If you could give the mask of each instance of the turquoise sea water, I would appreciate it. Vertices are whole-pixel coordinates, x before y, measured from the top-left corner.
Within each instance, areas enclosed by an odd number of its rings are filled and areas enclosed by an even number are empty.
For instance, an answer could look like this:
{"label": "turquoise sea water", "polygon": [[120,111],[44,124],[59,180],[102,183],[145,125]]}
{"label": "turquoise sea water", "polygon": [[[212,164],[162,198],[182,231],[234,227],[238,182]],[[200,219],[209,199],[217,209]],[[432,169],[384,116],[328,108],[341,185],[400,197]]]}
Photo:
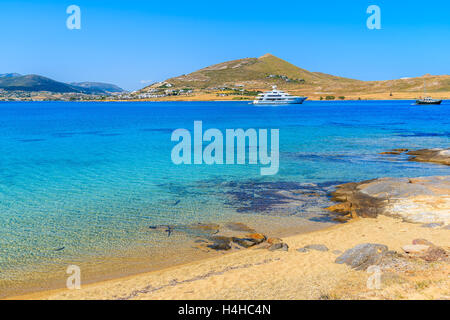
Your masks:
{"label": "turquoise sea water", "polygon": [[[157,237],[148,232],[148,225],[224,221],[237,218],[248,219],[254,214],[278,214],[269,210],[264,202],[247,204],[253,188],[280,189],[289,188],[289,184],[331,186],[338,183],[387,176],[421,176],[450,174],[447,166],[409,162],[402,156],[383,156],[378,153],[394,148],[450,147],[450,105],[445,103],[440,106],[413,106],[411,101],[307,102],[302,105],[277,107],[256,107],[245,102],[170,102],[148,103],[0,103],[0,293],[13,283],[21,285],[37,273],[45,277],[47,270],[56,269],[85,260],[101,263],[121,252],[131,252],[134,247],[154,247],[170,244],[171,238]],[[175,143],[170,140],[172,130],[179,128],[192,129],[194,120],[202,120],[204,129],[275,128],[280,130],[280,169],[278,175],[261,177],[259,173],[260,166],[248,165],[187,165],[176,166],[171,162],[170,153]],[[297,210],[288,214],[300,219],[315,217],[314,211]]]}

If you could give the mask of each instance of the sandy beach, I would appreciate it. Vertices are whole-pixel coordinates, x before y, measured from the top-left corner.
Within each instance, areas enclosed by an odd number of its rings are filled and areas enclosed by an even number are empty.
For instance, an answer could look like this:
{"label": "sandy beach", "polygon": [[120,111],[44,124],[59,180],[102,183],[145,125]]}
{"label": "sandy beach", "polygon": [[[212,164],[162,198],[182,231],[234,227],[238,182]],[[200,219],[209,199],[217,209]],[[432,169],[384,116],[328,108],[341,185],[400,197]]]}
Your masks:
{"label": "sandy beach", "polygon": [[[410,258],[383,271],[381,290],[367,289],[367,280],[372,275],[365,271],[357,271],[344,264],[335,263],[336,257],[342,252],[360,243],[377,243],[387,245],[389,249],[402,253],[402,246],[412,243],[414,239],[423,238],[448,250],[450,246],[450,230],[446,228],[425,228],[418,224],[407,223],[399,219],[385,216],[374,218],[359,218],[347,223],[319,231],[289,237],[282,239],[289,247],[288,251],[269,251],[263,245],[213,258],[145,274],[96,283],[84,286],[79,290],[64,289],[21,296],[13,299],[205,299],[450,299],[450,265],[446,262],[425,262],[419,259]],[[298,252],[297,249],[311,244],[321,244],[327,247],[328,251],[311,250],[307,252]]]}

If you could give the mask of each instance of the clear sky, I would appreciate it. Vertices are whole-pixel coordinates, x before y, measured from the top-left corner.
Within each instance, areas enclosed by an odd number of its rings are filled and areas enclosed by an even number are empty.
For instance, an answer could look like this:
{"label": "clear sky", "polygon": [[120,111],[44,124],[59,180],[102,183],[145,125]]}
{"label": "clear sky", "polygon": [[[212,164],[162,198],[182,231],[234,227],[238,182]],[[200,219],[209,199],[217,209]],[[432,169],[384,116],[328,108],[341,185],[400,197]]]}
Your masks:
{"label": "clear sky", "polygon": [[[190,72],[215,63],[247,57],[257,57],[269,52],[305,69],[365,80],[381,80],[429,74],[450,74],[450,2],[445,0],[411,1],[398,0],[294,1],[235,0],[221,1],[180,1],[128,0],[124,1],[74,0],[65,1],[57,0],[23,1],[0,0],[0,73],[15,72],[23,74],[41,74],[60,81],[98,81],[114,83],[130,90],[143,87],[146,81],[151,82]],[[73,3],[81,8],[81,30],[68,30],[66,8]],[[381,10],[381,30],[369,30],[366,25],[368,5],[378,5]]]}

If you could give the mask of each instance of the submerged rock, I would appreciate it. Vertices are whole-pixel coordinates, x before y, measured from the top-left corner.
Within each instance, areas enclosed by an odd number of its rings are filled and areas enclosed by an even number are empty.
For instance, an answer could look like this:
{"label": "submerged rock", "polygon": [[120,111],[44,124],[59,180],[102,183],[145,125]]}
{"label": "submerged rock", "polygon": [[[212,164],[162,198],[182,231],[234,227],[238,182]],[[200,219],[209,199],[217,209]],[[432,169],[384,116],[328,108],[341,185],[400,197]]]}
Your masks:
{"label": "submerged rock", "polygon": [[239,238],[233,237],[232,240],[235,243],[245,248],[248,248],[253,246],[257,244],[256,243],[247,238]]}
{"label": "submerged rock", "polygon": [[220,227],[218,224],[214,224],[210,223],[206,224],[207,223],[199,223],[197,224],[188,226],[188,228],[189,228],[197,230],[208,231],[213,232],[217,231]]}
{"label": "submerged rock", "polygon": [[237,222],[230,222],[226,224],[225,223],[225,227],[233,231],[249,232],[252,233],[256,231],[254,229],[249,227],[243,223]]}
{"label": "submerged rock", "polygon": [[366,244],[360,244],[346,251],[334,261],[339,264],[344,263],[357,270],[366,270],[370,266],[379,264],[382,260],[384,256],[388,251],[388,246],[380,244],[364,243]]}
{"label": "submerged rock", "polygon": [[232,237],[232,241],[243,247],[248,248],[261,243],[265,241],[266,237],[262,234],[258,233],[251,233],[253,234],[249,234],[242,238],[236,237]]}
{"label": "submerged rock", "polygon": [[211,237],[211,241],[212,239],[213,243],[207,245],[207,247],[216,250],[230,250],[231,248],[231,243],[232,239],[228,237],[216,236],[215,237]]}

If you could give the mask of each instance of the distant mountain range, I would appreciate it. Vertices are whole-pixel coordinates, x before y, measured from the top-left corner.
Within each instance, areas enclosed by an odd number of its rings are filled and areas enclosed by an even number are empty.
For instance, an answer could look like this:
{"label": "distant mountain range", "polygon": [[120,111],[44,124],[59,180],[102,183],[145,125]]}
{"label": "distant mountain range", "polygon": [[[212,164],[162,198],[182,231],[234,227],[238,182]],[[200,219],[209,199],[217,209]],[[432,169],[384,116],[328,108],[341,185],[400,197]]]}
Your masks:
{"label": "distant mountain range", "polygon": [[[423,93],[424,83],[426,81],[427,92],[443,96],[450,95],[450,76],[446,75],[438,76],[427,75],[420,77],[381,81],[364,81],[331,75],[319,72],[312,72],[298,67],[271,54],[266,54],[258,58],[247,58],[220,63],[199,70],[189,74],[168,79],[161,83],[169,84],[170,89],[175,90],[185,88],[191,88],[199,94],[211,94],[217,95],[218,89],[229,88],[244,88],[248,90],[258,90],[262,91],[270,89],[272,85],[277,85],[279,89],[287,90],[295,94],[304,95],[314,98],[333,96],[343,96],[356,98],[361,97],[370,99],[377,98],[389,99],[390,95],[396,98],[404,98],[418,96]],[[142,93],[150,92],[162,84],[158,83],[146,87],[138,92]]]}
{"label": "distant mountain range", "polygon": [[69,84],[75,87],[80,87],[85,89],[92,90],[99,92],[112,93],[116,93],[125,92],[125,90],[113,84],[104,83],[96,82],[77,82],[79,83],[74,82]]}
{"label": "distant mountain range", "polygon": [[23,75],[16,73],[6,73],[4,74],[0,74],[0,89],[11,91],[24,91],[31,92],[46,91],[54,93],[73,93],[96,94],[107,94],[125,92],[122,88],[112,84],[93,82],[67,83],[59,82],[43,76],[37,75]]}

